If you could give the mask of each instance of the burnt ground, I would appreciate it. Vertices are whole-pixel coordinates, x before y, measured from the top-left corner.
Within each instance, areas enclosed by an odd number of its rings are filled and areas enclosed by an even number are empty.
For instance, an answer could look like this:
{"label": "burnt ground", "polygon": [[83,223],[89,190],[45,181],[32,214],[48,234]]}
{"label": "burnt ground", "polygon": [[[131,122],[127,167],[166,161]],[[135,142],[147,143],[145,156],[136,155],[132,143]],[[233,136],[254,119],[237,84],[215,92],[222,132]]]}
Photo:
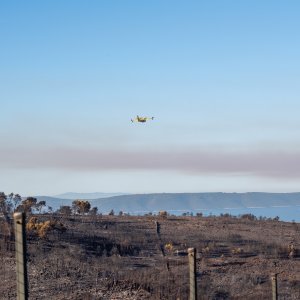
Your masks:
{"label": "burnt ground", "polygon": [[[279,299],[300,299],[300,224],[268,220],[254,220],[250,217],[237,218],[233,217],[178,217],[170,216],[166,217],[150,216],[139,217],[133,216],[73,216],[65,217],[54,215],[41,215],[37,217],[41,221],[52,219],[59,220],[68,229],[64,232],[52,230],[44,238],[40,238],[32,232],[27,235],[28,253],[29,299],[184,299],[188,299],[189,291],[189,277],[187,249],[194,246],[197,250],[197,275],[198,299],[271,299],[271,273],[278,273],[278,287]],[[3,229],[0,238],[0,299],[16,299],[15,257],[14,242],[6,238]]]}

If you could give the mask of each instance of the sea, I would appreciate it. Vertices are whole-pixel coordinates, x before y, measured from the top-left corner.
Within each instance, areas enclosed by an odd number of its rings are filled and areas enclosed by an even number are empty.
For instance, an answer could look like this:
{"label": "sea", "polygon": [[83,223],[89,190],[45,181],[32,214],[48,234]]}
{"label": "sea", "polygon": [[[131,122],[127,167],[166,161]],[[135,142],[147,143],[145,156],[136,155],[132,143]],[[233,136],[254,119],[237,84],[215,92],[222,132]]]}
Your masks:
{"label": "sea", "polygon": [[194,215],[201,212],[205,216],[219,216],[222,214],[229,214],[233,216],[240,216],[246,214],[251,214],[258,218],[262,217],[265,218],[274,218],[279,217],[279,220],[287,222],[295,222],[300,223],[300,204],[295,206],[281,206],[259,207],[245,207],[241,208],[237,207],[231,207],[216,209],[203,209],[199,208],[192,211],[176,210],[168,210],[168,213],[176,215],[188,214],[192,213]]}

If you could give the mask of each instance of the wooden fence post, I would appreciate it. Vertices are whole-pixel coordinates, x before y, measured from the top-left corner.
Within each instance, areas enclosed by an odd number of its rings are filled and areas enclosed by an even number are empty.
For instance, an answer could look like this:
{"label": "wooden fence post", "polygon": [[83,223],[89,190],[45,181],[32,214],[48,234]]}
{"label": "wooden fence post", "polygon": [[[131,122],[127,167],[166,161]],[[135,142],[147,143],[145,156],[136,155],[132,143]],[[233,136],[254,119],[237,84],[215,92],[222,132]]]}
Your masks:
{"label": "wooden fence post", "polygon": [[14,213],[15,240],[16,263],[17,283],[17,300],[28,300],[28,285],[27,270],[27,266],[26,255],[27,257],[26,248],[26,238],[25,217],[25,213]]}
{"label": "wooden fence post", "polygon": [[197,289],[196,270],[196,249],[194,248],[188,248],[189,269],[190,285],[190,293],[189,300],[196,300],[197,298]]}
{"label": "wooden fence post", "polygon": [[278,298],[278,293],[277,278],[277,273],[275,273],[271,275],[272,289],[272,300],[277,300]]}

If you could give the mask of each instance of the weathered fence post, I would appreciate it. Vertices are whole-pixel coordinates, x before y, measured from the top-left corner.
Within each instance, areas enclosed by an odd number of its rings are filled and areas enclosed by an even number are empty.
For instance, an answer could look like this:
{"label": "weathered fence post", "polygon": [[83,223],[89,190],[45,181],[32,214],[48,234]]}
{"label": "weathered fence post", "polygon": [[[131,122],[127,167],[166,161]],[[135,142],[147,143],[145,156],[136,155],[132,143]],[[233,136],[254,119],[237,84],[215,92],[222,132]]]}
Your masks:
{"label": "weathered fence post", "polygon": [[277,273],[275,273],[271,275],[272,289],[272,300],[277,300],[278,298],[278,293],[277,278]]}
{"label": "weathered fence post", "polygon": [[25,213],[14,213],[15,240],[16,263],[17,283],[17,300],[28,300],[28,284],[27,273],[26,250],[26,240],[25,217]]}
{"label": "weathered fence post", "polygon": [[159,236],[160,232],[160,226],[158,222],[156,220],[155,222],[156,228],[156,232]]}
{"label": "weathered fence post", "polygon": [[196,300],[197,298],[197,289],[196,270],[196,249],[194,248],[188,248],[189,269],[190,279],[190,293],[189,300]]}

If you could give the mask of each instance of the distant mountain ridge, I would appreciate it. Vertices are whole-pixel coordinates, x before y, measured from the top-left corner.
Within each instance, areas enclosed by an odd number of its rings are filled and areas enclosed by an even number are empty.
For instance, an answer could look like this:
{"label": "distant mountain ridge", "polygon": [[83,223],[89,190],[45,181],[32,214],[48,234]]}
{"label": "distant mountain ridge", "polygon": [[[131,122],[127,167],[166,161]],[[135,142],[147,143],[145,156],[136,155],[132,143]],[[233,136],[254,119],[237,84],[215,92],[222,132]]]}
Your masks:
{"label": "distant mountain ridge", "polygon": [[67,199],[75,200],[78,199],[83,199],[87,200],[92,199],[106,198],[115,196],[124,195],[129,195],[126,193],[106,193],[100,192],[84,193],[80,193],[68,192],[66,193],[65,193],[53,196],[54,198]]}
{"label": "distant mountain ridge", "polygon": [[284,206],[295,206],[300,205],[300,193],[271,193],[251,192],[249,193],[175,193],[143,194],[127,195],[112,197],[108,199],[100,199],[92,200],[92,206],[97,206],[100,211],[109,211],[111,208],[117,211],[121,210],[125,212],[150,211],[157,211],[161,210],[174,211],[197,211],[211,209],[225,209],[265,207]]}
{"label": "distant mountain ridge", "polygon": [[[146,194],[138,194],[111,196],[106,198],[90,199],[85,198],[90,201],[92,207],[98,207],[99,212],[106,213],[113,209],[116,213],[120,211],[131,213],[156,212],[161,210],[172,211],[200,212],[205,210],[224,209],[232,210],[242,208],[257,208],[280,207],[300,207],[300,192],[294,193],[264,193],[260,192],[238,193],[219,193],[168,193]],[[66,199],[43,196],[37,196],[38,200],[45,200],[49,206],[52,206],[54,210],[58,208],[62,205],[71,205],[73,199]]]}

